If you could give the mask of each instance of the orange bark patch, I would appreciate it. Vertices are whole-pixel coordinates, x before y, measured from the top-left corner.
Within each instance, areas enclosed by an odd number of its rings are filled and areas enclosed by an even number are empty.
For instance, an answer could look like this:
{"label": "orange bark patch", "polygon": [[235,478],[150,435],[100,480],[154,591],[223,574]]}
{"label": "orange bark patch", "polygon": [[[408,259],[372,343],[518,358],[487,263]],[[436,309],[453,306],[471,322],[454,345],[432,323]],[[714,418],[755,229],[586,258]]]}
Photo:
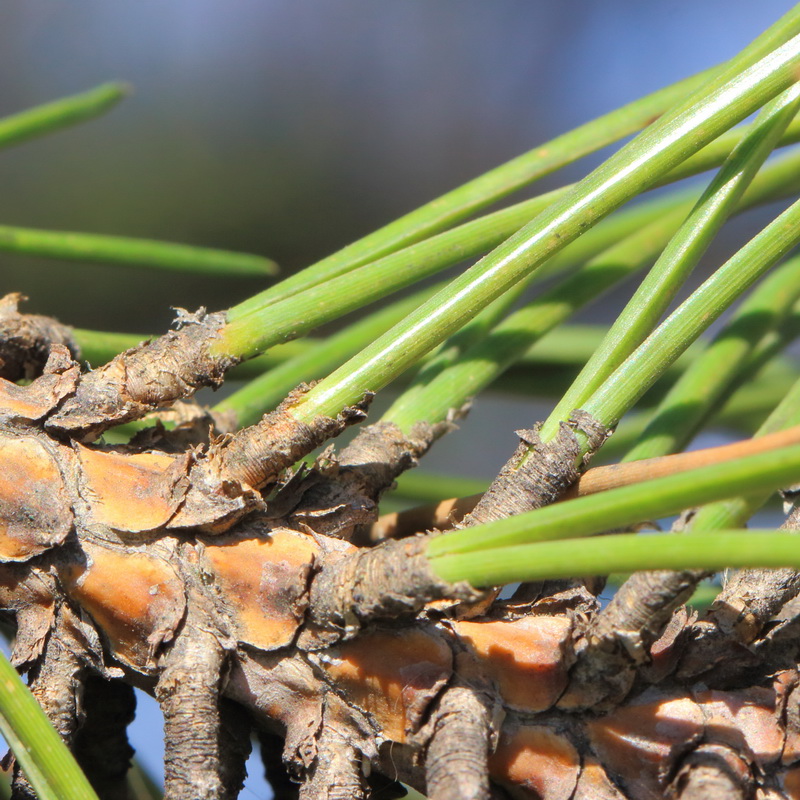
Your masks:
{"label": "orange bark patch", "polygon": [[186,457],[180,458],[161,453],[130,454],[121,452],[97,450],[78,445],[76,449],[82,468],[81,494],[90,505],[90,521],[119,531],[138,532],[154,530],[164,526],[176,511],[188,487],[185,471]]}
{"label": "orange bark patch", "polygon": [[490,776],[505,787],[515,798],[537,800],[568,800],[573,794],[580,770],[580,758],[575,748],[569,740],[552,730],[542,726],[525,726],[511,732],[504,731],[495,752],[489,757]]}
{"label": "orange bark patch", "polygon": [[217,579],[221,595],[229,600],[231,614],[237,622],[239,640],[263,650],[271,650],[291,644],[306,608],[308,575],[319,548],[310,536],[284,529],[278,529],[263,537],[236,538],[224,540],[216,539],[206,541],[205,554]]}
{"label": "orange bark patch", "polygon": [[800,768],[794,768],[783,773],[781,781],[784,794],[791,800],[800,800]]}
{"label": "orange bark patch", "polygon": [[92,616],[107,638],[114,656],[121,661],[141,670],[149,668],[158,645],[171,639],[184,614],[185,599],[183,582],[165,560],[142,552],[118,551],[85,541],[82,545],[86,558],[85,564],[68,564],[60,569],[60,578],[68,595]]}
{"label": "orange bark patch", "polygon": [[793,679],[792,670],[778,674],[775,684],[780,693],[788,693],[785,699],[785,714],[786,722],[785,726],[786,736],[782,756],[782,764],[787,765],[794,765],[800,762],[800,687],[792,685]]}
{"label": "orange bark patch", "polygon": [[588,722],[587,727],[593,747],[603,764],[621,778],[630,794],[642,800],[661,800],[664,790],[658,775],[669,774],[672,759],[687,748],[691,742],[700,738],[704,730],[704,719],[700,708],[690,698],[678,698],[622,707],[605,716]]}
{"label": "orange bark patch", "polygon": [[0,435],[0,541],[0,559],[9,561],[26,560],[63,541],[72,528],[72,514],[63,479],[55,458],[42,443],[34,437],[19,437]]}
{"label": "orange bark patch", "polygon": [[753,687],[744,691],[733,693],[718,691],[695,692],[695,698],[705,715],[706,741],[727,745],[739,753],[746,749],[758,763],[763,765],[779,760],[783,747],[783,733],[776,717],[775,692],[768,688]]}
{"label": "orange bark patch", "polygon": [[20,386],[4,379],[0,379],[0,405],[2,417],[8,419],[18,419],[32,421],[41,419],[53,408],[57,401],[49,400],[46,397],[42,397],[40,393],[31,391],[31,386]]}
{"label": "orange bark patch", "polygon": [[609,778],[603,767],[593,759],[584,759],[584,763],[579,777],[574,796],[575,800],[626,800]]}
{"label": "orange bark patch", "polygon": [[567,685],[568,664],[565,655],[572,624],[566,618],[547,616],[535,616],[512,621],[494,621],[480,622],[464,621],[453,623],[453,629],[483,664],[487,674],[497,685],[501,695],[508,705],[527,711],[542,711],[551,707]]}
{"label": "orange bark patch", "polygon": [[365,634],[338,647],[317,655],[321,666],[338,689],[343,691],[347,700],[368,713],[382,730],[384,738],[402,743],[417,729],[429,704],[450,676],[452,669],[452,653],[449,646],[438,635],[422,630],[408,629],[395,631],[377,631]]}
{"label": "orange bark patch", "polygon": [[46,373],[24,387],[4,379],[0,379],[0,418],[11,420],[35,421],[41,419],[54,409],[61,400],[73,391],[78,381],[80,372],[78,366],[75,365],[61,373]]}

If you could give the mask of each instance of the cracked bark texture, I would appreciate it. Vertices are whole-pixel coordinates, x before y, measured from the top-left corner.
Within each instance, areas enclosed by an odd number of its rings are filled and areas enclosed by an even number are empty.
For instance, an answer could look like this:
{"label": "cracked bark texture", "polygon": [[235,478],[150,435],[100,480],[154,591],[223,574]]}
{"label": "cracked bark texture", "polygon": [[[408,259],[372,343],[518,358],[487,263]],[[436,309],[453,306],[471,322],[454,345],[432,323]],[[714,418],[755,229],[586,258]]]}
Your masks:
{"label": "cracked bark texture", "polygon": [[445,690],[433,715],[430,738],[425,758],[426,784],[426,795],[431,800],[486,800],[490,795],[488,767],[488,757],[492,735],[491,716],[484,697],[469,686],[453,686]]}
{"label": "cracked bark texture", "polygon": [[211,356],[209,347],[224,324],[226,318],[221,314],[207,314],[203,308],[194,314],[180,313],[177,322],[180,328],[122,353],[107,364],[84,375],[74,395],[48,420],[47,427],[54,432],[82,439],[94,439],[110,427],[141,417],[175,401],[190,397],[200,388],[207,386],[219,387],[226,371],[237,363],[237,359],[224,356]]}
{"label": "cracked bark texture", "polygon": [[392,422],[379,422],[363,428],[353,441],[342,450],[338,458],[339,474],[344,481],[355,485],[356,489],[373,501],[377,501],[385,490],[389,488],[400,474],[414,467],[430,448],[435,441],[453,428],[451,423],[445,422],[434,425],[420,422],[414,425],[409,434],[405,434]]}
{"label": "cracked bark texture", "polygon": [[708,573],[696,570],[676,571],[663,571],[636,572],[622,584],[607,606],[594,615],[581,635],[576,648],[577,662],[572,669],[570,687],[560,701],[561,707],[577,709],[608,708],[626,697],[630,691],[637,674],[636,667],[649,661],[651,645],[662,633],[676,609],[689,599],[697,585]]}
{"label": "cracked bark texture", "polygon": [[[574,411],[569,423],[561,423],[558,435],[550,442],[542,443],[537,429],[516,431],[521,440],[517,449],[470,513],[457,526],[466,527],[501,519],[547,505],[558,499],[579,478],[581,462],[586,463],[608,437],[610,432],[584,412]],[[579,431],[587,438],[588,450],[584,458],[575,431]]]}
{"label": "cracked bark texture", "polygon": [[[682,660],[681,673],[687,676],[698,677],[714,669],[725,662],[724,671],[733,678],[736,671],[745,672],[760,660],[756,654],[763,629],[783,606],[796,597],[800,588],[800,573],[793,569],[747,569],[734,572],[704,617],[696,622],[691,631],[691,640]],[[800,508],[794,507],[780,529],[796,531],[800,528]]]}
{"label": "cracked bark texture", "polygon": [[340,704],[332,697],[325,702],[320,726],[315,742],[316,754],[307,778],[300,787],[299,796],[300,800],[364,800],[367,795],[367,782],[361,753],[357,744],[360,737],[340,711]]}
{"label": "cracked bark texture", "polygon": [[414,467],[436,439],[453,427],[448,421],[439,425],[417,424],[407,436],[394,423],[380,422],[362,429],[351,443],[337,453],[327,450],[318,458],[311,470],[297,473],[290,482],[282,486],[277,497],[273,498],[273,514],[294,525],[307,525],[316,531],[362,545],[370,544],[372,526],[377,519],[379,499],[401,473]]}
{"label": "cracked bark texture", "polygon": [[69,328],[48,317],[18,313],[18,305],[25,299],[21,294],[13,293],[0,298],[0,378],[11,381],[22,379],[29,379],[40,373],[48,359],[52,345],[61,345],[66,347],[74,358],[79,358],[79,350]]}
{"label": "cracked bark texture", "polygon": [[[754,760],[747,779],[757,786],[790,785],[800,757],[793,669],[771,677],[767,670],[743,688],[731,690],[680,682],[675,673],[683,641],[674,631],[652,644],[630,693],[603,712],[584,713],[559,706],[570,679],[577,635],[591,606],[555,603],[551,595],[529,603],[497,603],[483,616],[466,620],[441,619],[436,603],[381,621],[373,620],[355,634],[344,629],[323,641],[304,610],[325,570],[314,572],[311,565],[357,549],[333,538],[326,544],[320,535],[253,525],[240,533],[203,539],[203,545],[167,548],[168,560],[130,561],[127,573],[119,573],[116,560],[104,561],[105,549],[83,545],[92,556],[81,585],[71,579],[69,551],[59,550],[59,574],[66,602],[83,604],[102,639],[105,670],[121,663],[162,700],[171,744],[169,798],[224,796],[236,795],[227,779],[220,779],[219,691],[286,747],[284,757],[304,782],[303,797],[324,797],[332,786],[354,797],[369,791],[364,766],[423,788],[427,779],[433,796],[457,796],[466,783],[476,797],[487,795],[478,764],[488,755],[489,790],[526,798],[608,797],[654,798],[664,796],[696,747],[740,741]],[[5,586],[25,572],[18,565],[3,565]],[[285,593],[297,584],[311,587],[307,595]],[[474,703],[475,680],[480,679],[483,700]],[[226,630],[209,631],[209,615]],[[184,587],[170,600],[174,580]],[[699,777],[691,774],[684,782],[690,787]],[[685,630],[690,619],[675,616]],[[231,651],[220,646],[229,634]],[[131,637],[152,642],[143,648]],[[293,646],[306,635],[306,647]]]}
{"label": "cracked bark texture", "polygon": [[[72,641],[65,641],[57,627],[48,637],[41,656],[31,671],[29,685],[32,693],[47,714],[56,729],[65,741],[72,743],[79,725],[79,698],[82,692],[82,678],[84,667]],[[24,774],[15,762],[12,786],[12,800],[36,800],[37,796]]]}
{"label": "cracked bark texture", "polygon": [[274,482],[282,471],[330,439],[336,437],[348,426],[364,420],[371,396],[366,397],[360,405],[345,408],[335,419],[319,415],[311,424],[300,422],[292,416],[291,409],[305,389],[301,388],[288,397],[276,410],[265,415],[261,422],[212,443],[207,458],[213,469],[220,479],[239,482],[259,490],[267,483]]}
{"label": "cracked bark texture", "polygon": [[342,555],[325,566],[313,582],[310,596],[309,621],[323,630],[333,630],[349,636],[355,635],[364,624],[375,619],[400,618],[414,614],[430,602],[443,599],[466,602],[477,602],[484,594],[465,583],[450,584],[437,577],[431,569],[426,556],[427,537],[417,537],[399,542],[388,542],[371,549],[361,549]]}
{"label": "cracked bark texture", "polygon": [[190,578],[189,602],[186,617],[173,645],[164,656],[155,692],[164,720],[165,760],[164,792],[167,797],[192,797],[202,800],[237,798],[244,782],[244,763],[250,750],[247,726],[238,717],[235,708],[227,708],[224,718],[220,708],[220,687],[225,671],[227,635],[219,630],[216,614]]}
{"label": "cracked bark texture", "polygon": [[127,776],[134,751],[128,740],[127,727],[133,720],[135,713],[135,698],[132,687],[118,680],[110,681],[94,676],[87,680],[84,689],[83,704],[85,718],[77,732],[74,747],[75,756],[101,800],[126,800],[128,796]]}
{"label": "cracked bark texture", "polygon": [[[83,763],[102,797],[123,797],[131,684],[156,695],[165,714],[167,799],[236,798],[242,784],[251,724],[262,737],[269,774],[286,797],[333,800],[393,797],[401,780],[434,798],[512,798],[526,800],[601,800],[715,797],[800,798],[800,611],[794,574],[744,573],[729,584],[720,607],[699,623],[680,603],[699,577],[693,573],[640,573],[603,612],[589,587],[562,581],[525,586],[507,603],[465,584],[447,584],[431,572],[425,554],[432,533],[374,545],[351,535],[370,515],[381,492],[428,447],[438,431],[425,427],[406,437],[389,426],[375,426],[342,453],[322,456],[313,469],[288,473],[291,463],[364,416],[362,406],[300,426],[290,413],[296,394],[250,429],[216,439],[207,436],[208,417],[194,415],[177,434],[151,433],[122,448],[84,443],[108,423],[137,416],[220,379],[227,364],[197,360],[193,373],[181,360],[205,351],[220,319],[200,313],[168,337],[124,355],[104,369],[82,375],[54,331],[40,336],[48,351],[45,364],[32,343],[23,362],[43,371],[27,386],[0,379],[0,609],[18,625],[13,662],[31,673],[33,690]],[[579,434],[596,450],[607,433],[578,411],[547,446],[532,432],[523,433],[524,442],[466,525],[553,502],[578,477]],[[690,659],[710,629],[721,631],[738,649],[698,677]],[[31,797],[29,785],[18,775],[14,796]]]}

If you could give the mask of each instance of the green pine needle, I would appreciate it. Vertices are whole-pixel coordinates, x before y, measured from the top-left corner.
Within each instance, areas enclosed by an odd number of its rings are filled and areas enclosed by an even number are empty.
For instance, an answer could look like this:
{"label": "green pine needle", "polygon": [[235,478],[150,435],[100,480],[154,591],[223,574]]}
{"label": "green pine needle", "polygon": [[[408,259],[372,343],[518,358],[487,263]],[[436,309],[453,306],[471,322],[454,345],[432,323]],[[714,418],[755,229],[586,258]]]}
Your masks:
{"label": "green pine needle", "polygon": [[534,581],[646,570],[675,570],[698,569],[716,571],[728,568],[753,567],[793,567],[800,570],[800,538],[797,534],[770,530],[699,530],[686,534],[610,535],[577,542],[568,540],[493,549],[432,559],[431,566],[439,577],[451,582],[466,581],[475,586],[494,586],[520,581]]}
{"label": "green pine needle", "polygon": [[432,558],[555,539],[583,537],[620,527],[671,515],[686,509],[723,499],[769,491],[797,482],[800,475],[800,445],[778,449],[623,487],[559,503],[494,522],[444,534],[430,542],[428,554]]}
{"label": "green pine needle", "polygon": [[64,742],[53,727],[39,704],[4,655],[0,654],[0,730],[36,792],[40,800],[99,800]]}
{"label": "green pine needle", "polygon": [[0,251],[39,257],[111,264],[211,275],[251,277],[263,277],[276,274],[279,270],[275,262],[261,256],[203,247],[137,238],[43,230],[0,225]]}
{"label": "green pine needle", "polygon": [[18,144],[71,126],[75,124],[95,118],[110,110],[126,96],[131,89],[124,83],[107,83],[91,90],[43,105],[0,119],[0,148]]}

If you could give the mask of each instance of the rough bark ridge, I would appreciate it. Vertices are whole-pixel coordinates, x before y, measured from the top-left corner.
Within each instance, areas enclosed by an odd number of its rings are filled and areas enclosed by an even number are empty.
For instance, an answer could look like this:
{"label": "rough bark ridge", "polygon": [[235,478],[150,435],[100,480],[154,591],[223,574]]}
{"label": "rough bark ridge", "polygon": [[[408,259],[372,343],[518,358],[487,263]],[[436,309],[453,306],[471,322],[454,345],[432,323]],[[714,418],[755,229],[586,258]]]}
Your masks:
{"label": "rough bark ridge", "polygon": [[46,424],[49,430],[77,438],[94,439],[110,427],[142,416],[177,400],[191,396],[202,386],[217,386],[221,384],[225,371],[237,363],[235,359],[211,356],[209,346],[225,322],[223,314],[207,314],[204,308],[193,314],[180,311],[176,323],[177,329],[155,340],[122,353],[106,365],[83,376],[73,396],[68,399],[60,410],[51,415]]}
{"label": "rough bark ridge", "polygon": [[[550,442],[542,442],[537,429],[516,431],[522,442],[472,511],[459,524],[460,528],[501,519],[550,504],[556,500],[578,479],[582,461],[587,464],[591,455],[598,450],[610,432],[582,411],[573,411],[569,424],[561,424],[558,435]],[[581,460],[581,450],[576,434],[577,430],[587,438],[589,456]]]}
{"label": "rough bark ridge", "polygon": [[47,317],[18,313],[18,305],[26,299],[20,294],[14,293],[0,299],[0,377],[12,381],[24,378],[31,378],[40,373],[50,354],[51,345],[60,344],[65,345],[76,359],[79,355],[79,351],[68,328]]}
{"label": "rough bark ridge", "polygon": [[[423,428],[406,438],[390,426],[373,426],[338,456],[329,451],[310,469],[288,472],[290,465],[365,414],[361,406],[304,426],[292,418],[293,396],[254,427],[216,439],[198,431],[140,436],[125,448],[86,444],[100,430],[186,396],[205,383],[220,381],[226,363],[204,356],[220,320],[201,313],[168,337],[129,352],[96,372],[80,373],[58,325],[27,320],[13,310],[19,328],[38,331],[23,348],[0,335],[0,354],[39,375],[25,386],[0,377],[0,607],[17,625],[13,661],[31,674],[32,689],[76,754],[103,798],[124,798],[129,747],[124,732],[132,712],[130,686],[139,686],[158,697],[166,721],[167,797],[171,800],[237,797],[252,725],[261,737],[265,763],[280,797],[337,800],[396,796],[399,779],[436,799],[619,800],[623,798],[800,798],[800,608],[795,596],[800,582],[793,573],[745,572],[733,580],[706,618],[698,621],[678,603],[696,576],[643,574],[603,613],[587,586],[558,583],[526,588],[508,602],[435,577],[424,554],[433,532],[374,545],[354,534],[375,518],[380,493],[427,448],[438,432]],[[547,446],[529,431],[522,438],[535,446],[532,459],[516,454],[468,523],[503,516],[552,501],[578,477],[576,431],[596,450],[607,433],[579,412]],[[14,797],[33,796],[23,774],[16,775]],[[711,666],[709,643],[725,657]]]}

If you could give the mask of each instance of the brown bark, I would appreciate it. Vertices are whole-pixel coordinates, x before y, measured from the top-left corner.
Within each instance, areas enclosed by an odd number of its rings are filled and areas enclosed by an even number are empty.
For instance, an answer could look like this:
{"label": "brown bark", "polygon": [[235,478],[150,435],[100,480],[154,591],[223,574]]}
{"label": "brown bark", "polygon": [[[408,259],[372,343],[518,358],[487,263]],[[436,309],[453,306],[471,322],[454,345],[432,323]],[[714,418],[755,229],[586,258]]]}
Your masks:
{"label": "brown bark", "polygon": [[[794,569],[747,569],[734,572],[703,619],[697,621],[692,628],[687,650],[683,655],[680,668],[681,674],[697,678],[712,670],[723,671],[732,680],[739,673],[746,672],[761,661],[756,652],[762,632],[771,619],[800,592],[800,574]],[[783,530],[798,530],[800,526],[800,508],[794,508],[782,526]]]}
{"label": "brown bark", "polygon": [[464,583],[456,585],[449,584],[436,576],[430,568],[425,549],[427,542],[425,536],[398,542],[389,542],[374,548],[351,551],[329,559],[312,582],[308,621],[320,631],[334,632],[337,638],[354,636],[367,622],[377,619],[397,619],[415,614],[431,601],[444,600],[475,602],[481,598],[481,593]]}
{"label": "brown bark", "polygon": [[[225,661],[224,634],[216,630],[216,620],[199,592],[190,582],[189,599],[186,618],[172,645],[164,655],[155,692],[164,717],[165,745],[165,799],[172,800],[191,797],[200,800],[237,797],[243,781],[243,766],[230,768],[225,759],[247,757],[241,748],[227,747],[224,743],[231,735],[222,722],[220,711],[220,689]],[[225,777],[238,777],[239,781],[230,786]]]}
{"label": "brown bark", "polygon": [[133,720],[135,709],[135,699],[132,687],[118,680],[110,681],[94,676],[85,682],[83,704],[86,716],[75,738],[74,752],[78,761],[101,800],[124,800],[128,799],[127,775],[134,752],[127,739],[127,727]]}
{"label": "brown bark", "polygon": [[647,663],[651,655],[651,646],[664,630],[676,609],[689,599],[697,584],[707,573],[688,570],[679,572],[667,571],[635,572],[620,588],[607,606],[592,617],[576,646],[577,662],[571,672],[570,685],[560,701],[561,707],[575,709],[595,709],[612,707],[628,695],[637,676],[637,667]]}
{"label": "brown bark", "polygon": [[[578,479],[582,463],[587,462],[609,435],[608,431],[582,411],[574,411],[569,424],[562,424],[558,434],[551,442],[543,443],[539,437],[538,430],[516,431],[522,442],[474,508],[458,525],[464,527],[500,519],[547,505],[555,501]],[[583,459],[575,431],[579,431],[588,440],[588,455]]]}
{"label": "brown bark", "polygon": [[72,356],[78,358],[79,352],[69,328],[47,317],[18,313],[18,304],[26,299],[21,295],[16,293],[0,298],[0,378],[11,381],[15,381],[24,378],[29,379],[40,373],[48,359],[52,345],[57,344],[67,347]]}
{"label": "brown bark", "polygon": [[[47,714],[56,730],[67,742],[73,743],[79,723],[79,696],[81,692],[83,665],[72,641],[61,635],[63,627],[57,624],[48,637],[41,656],[31,671],[29,684],[33,694]],[[19,766],[15,764],[11,797],[15,800],[35,800],[36,794]]]}
{"label": "brown bark", "polygon": [[[800,442],[800,425],[779,432],[727,445],[660,457],[591,468],[579,476],[576,481],[556,499],[562,501],[674,474],[681,471],[712,465],[743,456],[768,451],[778,446],[786,446]],[[430,529],[448,530],[461,521],[482,499],[481,493],[461,498],[450,498],[439,502],[381,516],[370,528],[368,540],[375,542],[390,538],[399,538]]]}
{"label": "brown bark", "polygon": [[491,722],[491,709],[487,707],[486,698],[482,691],[466,686],[451,686],[443,693],[433,714],[430,738],[425,757],[426,783],[426,794],[430,800],[485,800],[490,794],[488,760],[492,737]]}
{"label": "brown bark", "polygon": [[379,422],[362,429],[353,441],[340,452],[338,478],[353,485],[356,490],[376,502],[382,493],[393,484],[394,480],[403,472],[414,467],[436,440],[454,427],[448,422],[433,425],[418,422],[407,436],[396,425],[390,422]]}
{"label": "brown bark", "polygon": [[207,313],[202,308],[195,314],[180,313],[177,322],[180,328],[123,353],[104,366],[85,374],[73,395],[47,422],[48,430],[79,439],[95,439],[108,428],[143,416],[175,401],[190,397],[201,387],[220,385],[225,372],[238,362],[234,358],[210,356],[209,347],[225,322],[224,315]]}
{"label": "brown bark", "polygon": [[[251,723],[272,746],[265,761],[283,792],[312,800],[378,796],[401,780],[439,799],[503,797],[544,800],[748,797],[800,798],[799,610],[792,604],[798,581],[791,573],[744,573],[729,585],[721,605],[699,624],[680,603],[698,577],[692,573],[645,573],[634,578],[604,612],[584,586],[560,582],[528,587],[508,602],[437,578],[424,555],[431,533],[374,545],[351,535],[373,512],[382,490],[426,449],[436,432],[425,428],[410,438],[377,426],[336,458],[330,453],[309,470],[286,473],[293,462],[364,414],[360,407],[303,427],[291,418],[291,399],[253,428],[220,438],[149,435],[124,448],[82,444],[109,423],[142,414],[221,376],[226,364],[202,362],[217,319],[203,315],[150,348],[136,349],[105,369],[81,376],[62,344],[55,343],[40,376],[24,387],[0,378],[0,607],[17,622],[14,662],[31,672],[32,688],[104,797],[123,797],[131,684],[156,694],[165,715],[167,798],[236,798],[241,785]],[[533,457],[517,452],[464,525],[553,502],[578,476],[576,429],[598,448],[606,433],[581,413],[547,446],[528,431]],[[698,673],[691,661],[711,628],[730,645],[723,663]],[[33,343],[20,363],[42,365]],[[30,797],[30,789],[19,776],[15,796]],[[162,376],[152,354],[173,370]]]}
{"label": "brown bark", "polygon": [[364,800],[367,795],[366,775],[362,761],[363,756],[358,744],[361,737],[357,726],[353,725],[341,703],[330,695],[324,700],[321,724],[315,740],[316,753],[306,778],[300,787],[299,800]]}
{"label": "brown bark", "polygon": [[702,745],[686,758],[671,786],[670,795],[683,800],[747,800],[753,796],[753,784],[748,763],[731,749],[720,745]]}

